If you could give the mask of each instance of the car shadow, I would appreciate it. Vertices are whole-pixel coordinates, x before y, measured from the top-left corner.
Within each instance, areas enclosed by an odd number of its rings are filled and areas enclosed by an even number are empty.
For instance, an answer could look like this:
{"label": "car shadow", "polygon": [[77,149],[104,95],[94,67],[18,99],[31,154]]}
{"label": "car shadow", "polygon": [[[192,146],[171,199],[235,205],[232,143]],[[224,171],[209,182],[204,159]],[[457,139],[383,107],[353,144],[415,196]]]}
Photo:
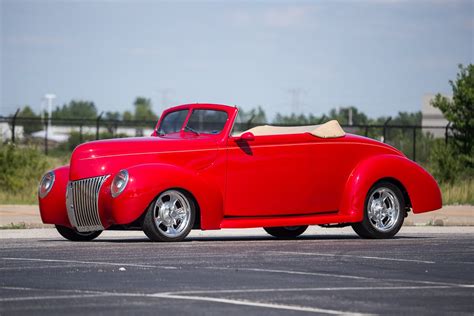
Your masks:
{"label": "car shadow", "polygon": [[[365,239],[361,238],[356,235],[339,235],[336,234],[332,235],[312,235],[302,236],[295,238],[277,238],[270,236],[226,236],[218,237],[214,236],[210,237],[200,236],[192,237],[188,237],[184,240],[177,243],[204,242],[220,242],[237,241],[235,242],[244,241],[257,241],[288,242],[308,241],[315,240],[313,241],[324,240],[346,240],[363,241],[367,243],[374,242],[386,242],[392,240],[410,240],[431,239],[435,237],[427,236],[397,236],[390,239]],[[129,237],[121,238],[118,236],[113,238],[101,237],[95,240],[86,242],[87,243],[152,243],[152,241],[147,238],[135,237],[131,238]],[[59,239],[45,239],[39,241],[50,242],[55,242],[59,241],[70,242],[69,240]],[[170,242],[165,244],[171,244]]]}

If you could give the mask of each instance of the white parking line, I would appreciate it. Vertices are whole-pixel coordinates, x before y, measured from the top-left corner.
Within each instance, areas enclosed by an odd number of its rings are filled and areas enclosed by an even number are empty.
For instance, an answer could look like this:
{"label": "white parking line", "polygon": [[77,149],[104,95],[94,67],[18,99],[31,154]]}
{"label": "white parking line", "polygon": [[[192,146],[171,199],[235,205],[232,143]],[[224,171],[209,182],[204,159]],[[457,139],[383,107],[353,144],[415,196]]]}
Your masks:
{"label": "white parking line", "polygon": [[320,276],[329,277],[349,279],[368,280],[373,280],[373,278],[369,277],[358,276],[348,275],[332,274],[328,273],[310,272],[301,271],[285,270],[268,269],[256,268],[243,268],[237,267],[233,268],[227,267],[206,267],[206,269],[219,270],[234,270],[251,271],[258,272],[281,273],[285,274],[306,275]]}
{"label": "white parking line", "polygon": [[[192,294],[203,294],[248,293],[281,292],[341,291],[345,291],[406,290],[418,290],[455,288],[455,286],[419,286],[369,287],[365,286],[361,287],[336,287],[314,288],[288,288],[284,289],[278,288],[247,289],[229,290],[208,290],[186,291],[159,293],[150,294],[144,293],[122,293],[81,290],[60,290],[50,289],[11,287],[5,286],[0,289],[56,291],[63,292],[71,291],[84,294],[37,296],[1,298],[0,302],[9,302],[31,300],[48,300],[78,298],[95,298],[115,296],[126,297],[160,298],[167,299],[172,299],[198,301],[256,307],[285,310],[309,312],[313,313],[355,315],[371,315],[366,314],[306,306],[292,305],[272,303],[268,303],[237,299],[222,298],[205,296],[195,296]],[[466,287],[473,287],[473,285],[466,285]]]}
{"label": "white parking line", "polygon": [[122,263],[103,262],[91,261],[84,261],[72,260],[50,259],[46,259],[26,258],[0,258],[1,260],[24,261],[48,262],[52,262],[73,263],[81,264],[96,265],[101,265],[118,266],[131,267],[150,268],[173,269],[178,269],[177,267],[171,266],[167,266],[145,265],[140,264]]}
{"label": "white parking line", "polygon": [[433,261],[419,260],[412,259],[390,258],[385,257],[365,256],[352,255],[342,254],[338,254],[316,253],[298,252],[278,251],[267,251],[270,253],[285,254],[298,255],[313,256],[336,257],[343,257],[363,259],[378,260],[394,261],[407,262],[423,263],[430,264],[434,264],[437,263]]}
{"label": "white parking line", "polygon": [[4,286],[0,287],[1,289],[12,290],[27,291],[44,290],[44,289],[33,288],[21,287],[7,286]]}
{"label": "white parking line", "polygon": [[309,291],[307,292],[320,291],[358,291],[362,290],[366,291],[385,290],[400,290],[441,289],[456,288],[455,286],[443,285],[439,285],[437,286],[377,286],[373,287],[369,286],[351,287],[327,287],[305,288],[274,288],[266,289],[264,288],[260,289],[218,290],[206,290],[186,291],[163,293],[162,294],[182,295],[205,294],[224,294],[228,293],[232,294],[245,293],[254,293],[277,292],[302,292]]}
{"label": "white parking line", "polygon": [[22,301],[35,300],[33,301],[40,300],[48,300],[67,299],[82,298],[103,297],[113,296],[115,295],[103,294],[83,294],[81,295],[62,295],[40,296],[19,297],[1,298],[0,297],[0,302],[7,302]]}
{"label": "white parking line", "polygon": [[[37,288],[25,287],[5,286],[0,286],[0,289],[2,289],[20,291],[34,291],[49,292],[47,291],[54,292],[69,293],[90,294],[105,294],[110,295],[115,294],[117,293],[112,292],[98,291],[94,290],[90,290],[68,289],[59,289]],[[132,295],[129,293],[127,293],[127,295]]]}
{"label": "white parking line", "polygon": [[[104,292],[86,291],[74,290],[78,292],[84,292],[84,294],[66,295],[33,296],[23,297],[0,298],[0,302],[9,302],[33,300],[52,300],[61,299],[84,298],[95,298],[115,296],[128,297],[139,297],[154,298],[173,299],[199,301],[203,301],[244,306],[248,306],[257,307],[307,312],[318,313],[343,315],[372,315],[370,314],[354,313],[350,312],[327,309],[312,307],[292,305],[269,303],[256,302],[252,301],[200,296],[186,296],[179,294],[182,292],[154,293],[156,294],[134,293],[118,293]],[[0,288],[5,289],[36,290],[31,288],[0,287]],[[265,291],[270,291],[274,289],[262,289]],[[241,290],[244,294],[248,290]],[[91,292],[95,294],[86,294]],[[44,289],[36,289],[39,290],[46,290]],[[49,289],[49,291],[55,291],[50,289]],[[219,293],[217,290],[215,293]]]}
{"label": "white parking line", "polygon": [[62,265],[49,265],[47,266],[32,266],[26,267],[22,266],[8,267],[4,267],[0,268],[0,271],[6,271],[29,270],[44,269],[48,269],[63,268],[66,266]]}
{"label": "white parking line", "polygon": [[275,309],[297,311],[338,315],[370,315],[372,314],[357,313],[313,307],[302,306],[281,304],[267,303],[258,302],[252,301],[231,299],[219,298],[200,296],[187,296],[171,294],[168,294],[156,294],[150,295],[153,297],[166,298],[185,300],[204,301],[209,302],[229,304],[243,306],[259,307]]}
{"label": "white parking line", "polygon": [[219,270],[244,271],[264,272],[273,273],[291,274],[298,275],[310,275],[328,277],[338,278],[353,279],[368,280],[380,282],[399,282],[420,284],[435,285],[447,286],[458,287],[471,287],[474,285],[468,284],[461,284],[444,282],[430,281],[417,280],[403,279],[396,279],[388,278],[390,279],[368,277],[349,275],[332,274],[328,273],[311,272],[288,270],[282,270],[268,269],[256,268],[234,267],[206,267],[206,269]]}

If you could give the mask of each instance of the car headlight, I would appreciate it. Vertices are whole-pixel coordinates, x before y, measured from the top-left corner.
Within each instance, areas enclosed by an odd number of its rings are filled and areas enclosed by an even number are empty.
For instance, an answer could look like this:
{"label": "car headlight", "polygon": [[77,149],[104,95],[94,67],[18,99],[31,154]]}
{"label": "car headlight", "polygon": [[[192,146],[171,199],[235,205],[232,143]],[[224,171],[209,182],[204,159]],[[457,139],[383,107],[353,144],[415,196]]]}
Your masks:
{"label": "car headlight", "polygon": [[116,174],[111,184],[111,194],[114,198],[121,194],[124,190],[129,180],[129,175],[127,170],[122,170]]}
{"label": "car headlight", "polygon": [[51,190],[54,184],[55,179],[55,175],[53,171],[50,171],[45,174],[41,180],[38,191],[38,194],[40,198],[44,198]]}

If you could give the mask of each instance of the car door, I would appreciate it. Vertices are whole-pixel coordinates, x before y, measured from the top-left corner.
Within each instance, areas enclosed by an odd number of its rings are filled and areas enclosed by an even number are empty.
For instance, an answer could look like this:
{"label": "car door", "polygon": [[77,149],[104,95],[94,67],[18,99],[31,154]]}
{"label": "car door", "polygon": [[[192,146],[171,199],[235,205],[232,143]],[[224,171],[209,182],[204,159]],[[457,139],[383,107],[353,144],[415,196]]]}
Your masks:
{"label": "car door", "polygon": [[225,195],[225,216],[270,216],[307,214],[316,211],[313,204],[315,191],[314,186],[315,179],[311,179],[311,164],[308,147],[314,137],[304,134],[290,135],[255,136],[253,140],[244,140],[238,137],[230,137],[227,144],[227,175]]}

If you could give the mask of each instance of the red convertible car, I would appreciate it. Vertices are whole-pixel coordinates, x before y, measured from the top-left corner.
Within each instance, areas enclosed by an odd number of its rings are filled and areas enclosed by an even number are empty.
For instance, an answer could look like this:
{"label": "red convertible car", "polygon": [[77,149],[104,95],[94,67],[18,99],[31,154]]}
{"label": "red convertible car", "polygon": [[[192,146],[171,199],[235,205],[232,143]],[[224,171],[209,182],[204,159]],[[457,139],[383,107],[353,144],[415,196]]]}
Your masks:
{"label": "red convertible car", "polygon": [[395,148],[371,139],[345,133],[335,120],[321,125],[293,127],[259,126],[240,133],[233,131],[238,112],[236,107],[211,104],[189,104],[174,107],[164,111],[151,137],[129,138],[95,141],[80,145],[73,152],[70,165],[47,172],[42,179],[38,191],[41,216],[44,223],[55,224],[59,233],[68,240],[83,241],[95,239],[104,229],[142,229],[152,241],[179,241],[184,239],[192,229],[212,230],[226,228],[262,227],[271,235],[282,238],[296,237],[304,232],[309,225],[319,225],[327,227],[351,225],[357,234],[365,238],[390,238],[398,232],[408,212],[420,213],[440,209],[442,202],[439,187],[431,175]]}

